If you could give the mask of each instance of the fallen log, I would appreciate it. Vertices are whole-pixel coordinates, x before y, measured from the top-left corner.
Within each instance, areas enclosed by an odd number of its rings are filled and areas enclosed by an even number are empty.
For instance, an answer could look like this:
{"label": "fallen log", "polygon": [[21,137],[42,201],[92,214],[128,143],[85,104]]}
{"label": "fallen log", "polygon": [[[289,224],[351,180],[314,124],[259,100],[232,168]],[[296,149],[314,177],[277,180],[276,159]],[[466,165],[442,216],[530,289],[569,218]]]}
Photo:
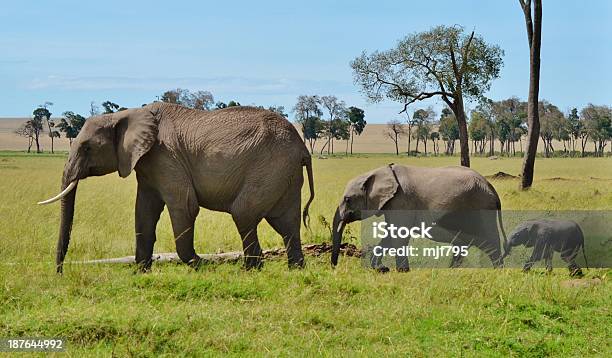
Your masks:
{"label": "fallen log", "polygon": [[[204,254],[200,255],[203,264],[235,263],[241,260],[243,256],[243,252],[239,251],[225,252],[213,254]],[[135,256],[127,256],[123,257],[78,261],[74,261],[71,263],[80,264],[135,264]],[[325,243],[321,244],[308,244],[303,246],[303,251],[305,255],[314,256],[319,256],[325,253],[331,252],[331,245]],[[175,262],[177,263],[182,262],[176,253],[157,253],[152,256],[152,262]],[[341,245],[341,254],[346,256],[357,257],[361,257],[361,250],[352,244],[345,243]],[[277,249],[263,250],[264,259],[271,259],[280,257],[285,255],[287,249],[281,248],[275,248]]]}

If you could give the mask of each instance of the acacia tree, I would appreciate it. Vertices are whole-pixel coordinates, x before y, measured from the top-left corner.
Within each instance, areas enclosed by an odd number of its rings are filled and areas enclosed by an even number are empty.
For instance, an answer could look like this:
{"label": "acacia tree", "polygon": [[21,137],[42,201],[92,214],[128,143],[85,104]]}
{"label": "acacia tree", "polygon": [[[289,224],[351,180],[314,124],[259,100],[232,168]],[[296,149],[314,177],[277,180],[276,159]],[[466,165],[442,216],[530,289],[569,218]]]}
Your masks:
{"label": "acacia tree", "polygon": [[605,148],[608,140],[612,139],[612,108],[605,106],[597,106],[589,103],[581,112],[581,116],[584,120],[585,124],[585,130],[588,134],[588,136],[593,142],[595,147],[594,156],[603,156]]}
{"label": "acacia tree", "polygon": [[439,141],[440,137],[439,132],[434,131],[430,133],[430,138],[429,138],[432,142],[433,143],[433,147],[434,155],[436,155],[436,157],[439,153]]}
{"label": "acacia tree", "polygon": [[[176,89],[165,91],[161,96],[161,101],[171,103],[178,104],[189,108],[210,111],[215,103],[212,93],[208,91],[201,91],[191,92],[189,89],[177,88]],[[219,107],[219,103],[216,108],[223,108],[231,106],[230,104],[226,105],[224,103],[220,102],[223,106]],[[241,104],[234,102],[234,107]]]}
{"label": "acacia tree", "polygon": [[32,127],[32,123],[29,119],[13,132],[17,135],[28,139],[28,144],[27,153],[31,153],[31,148],[34,141],[34,128]]}
{"label": "acacia tree", "polygon": [[510,97],[510,98],[492,103],[492,114],[495,119],[494,127],[496,134],[501,146],[500,151],[503,155],[504,150],[509,155],[515,155],[515,145],[516,141],[520,142],[524,132],[523,124],[527,107],[525,102],[521,102],[518,97]]}
{"label": "acacia tree", "polygon": [[503,63],[502,59],[503,51],[496,45],[491,45],[485,42],[482,37],[473,32],[466,34],[461,26],[438,26],[424,32],[411,34],[400,41],[396,47],[383,52],[363,53],[351,62],[355,81],[369,100],[376,102],[387,99],[403,103],[403,113],[411,103],[434,97],[441,97],[453,112],[458,123],[461,145],[461,165],[469,167],[470,163],[466,116],[464,108],[464,99],[479,99],[490,87],[492,80],[498,77]]}
{"label": "acacia tree", "polygon": [[33,117],[25,123],[31,128],[33,138],[37,149],[36,153],[41,153],[40,144],[40,135],[43,131],[44,122],[43,121],[48,114],[50,117],[50,113],[47,109],[39,107],[33,111]]}
{"label": "acacia tree", "polygon": [[40,122],[42,125],[46,120],[48,132],[51,142],[51,153],[54,153],[54,139],[60,137],[59,133],[54,130],[55,124],[54,120],[51,117],[52,113],[49,111],[49,107],[54,104],[51,102],[46,102],[41,105],[33,111],[34,120]]}
{"label": "acacia tree", "polygon": [[344,127],[342,123],[338,122],[339,117],[344,117],[346,110],[345,102],[340,100],[336,96],[331,95],[319,97],[319,104],[326,110],[329,117],[325,123],[327,140],[321,150],[321,155],[327,146],[327,154],[333,154],[333,140],[339,136],[337,132],[341,131]]}
{"label": "acacia tree", "polygon": [[350,124],[350,153],[353,154],[353,147],[354,135],[356,134],[360,136],[365,128],[366,124],[364,111],[362,109],[355,107],[349,107],[347,111],[347,117]]}
{"label": "acacia tree", "polygon": [[539,139],[540,126],[538,109],[539,95],[540,67],[541,32],[542,26],[542,0],[533,0],[533,11],[531,0],[518,0],[524,15],[530,52],[530,74],[528,99],[527,120],[528,133],[527,134],[527,146],[524,156],[520,188],[524,190],[530,188],[533,182],[535,160],[537,152],[537,147]]}
{"label": "acacia tree", "polygon": [[474,153],[480,153],[481,155],[484,153],[484,149],[487,143],[489,137],[488,132],[489,125],[484,114],[476,110],[471,112],[471,117],[468,129],[469,135],[473,145],[473,149]]}
{"label": "acacia tree", "polygon": [[[104,110],[103,114],[109,114],[114,113],[125,110],[128,108],[119,105],[111,101],[107,100],[101,104]],[[92,114],[94,110],[93,106],[91,109],[90,107],[90,112],[92,112]]]}
{"label": "acacia tree", "polygon": [[384,133],[389,138],[394,142],[395,146],[396,155],[399,155],[399,148],[398,144],[401,136],[407,133],[406,132],[404,126],[400,121],[396,120],[392,120],[387,123],[387,127]]}
{"label": "acacia tree", "polygon": [[577,108],[572,108],[567,117],[568,118],[570,133],[571,147],[572,157],[576,149],[576,143],[580,136],[582,127],[582,123],[578,114]]}
{"label": "acacia tree", "polygon": [[86,120],[86,118],[82,116],[71,111],[67,111],[63,113],[63,118],[61,118],[60,122],[57,126],[59,130],[65,133],[65,137],[69,139],[70,146],[74,138],[78,135]]}
{"label": "acacia tree", "polygon": [[456,140],[459,138],[459,130],[458,125],[453,113],[449,111],[444,114],[440,121],[439,129],[440,136],[445,143],[445,155],[453,155],[454,153]]}
{"label": "acacia tree", "polygon": [[319,97],[315,95],[314,96],[306,95],[299,95],[296,104],[293,108],[293,112],[294,112],[298,121],[301,125],[305,143],[307,141],[308,141],[311,153],[314,153],[314,149],[316,144],[317,139],[319,139],[324,129],[323,124],[320,119],[322,112],[319,107]]}
{"label": "acacia tree", "polygon": [[[419,142],[422,140],[424,143],[425,149],[425,153],[427,153],[427,140],[432,129],[431,123],[435,115],[435,112],[431,106],[426,109],[419,109],[415,111],[412,117],[412,121],[409,121],[409,125],[408,134],[410,137],[412,134],[412,126],[416,126],[416,131],[414,134],[414,139],[416,139],[416,152],[418,152],[419,146]],[[409,149],[410,147],[410,138],[409,140]]]}

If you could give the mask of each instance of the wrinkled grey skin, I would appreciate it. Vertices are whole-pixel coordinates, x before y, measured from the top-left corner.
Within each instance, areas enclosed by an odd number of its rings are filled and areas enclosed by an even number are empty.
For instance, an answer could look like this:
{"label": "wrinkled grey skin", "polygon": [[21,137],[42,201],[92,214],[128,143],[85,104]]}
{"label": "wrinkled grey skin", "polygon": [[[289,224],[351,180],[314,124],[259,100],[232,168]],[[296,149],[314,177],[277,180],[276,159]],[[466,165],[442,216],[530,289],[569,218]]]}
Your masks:
{"label": "wrinkled grey skin", "polygon": [[509,255],[512,247],[523,245],[534,248],[530,258],[526,262],[523,269],[526,272],[530,270],[534,263],[542,259],[545,259],[546,267],[548,272],[552,271],[552,259],[555,252],[559,252],[562,259],[568,264],[568,268],[572,276],[582,276],[582,269],[576,264],[575,258],[582,247],[585,263],[587,262],[584,250],[584,235],[579,225],[573,221],[559,220],[534,220],[524,222],[517,226],[509,236],[504,257]]}
{"label": "wrinkled grey skin", "polygon": [[[262,266],[262,252],[257,236],[257,225],[264,218],[284,238],[290,268],[304,266],[300,235],[301,188],[303,183],[302,167],[306,165],[311,195],[302,215],[305,223],[309,205],[314,195],[312,176],[311,157],[295,128],[283,117],[272,112],[250,107],[238,107],[208,112],[193,110],[173,104],[155,103],[144,107],[89,118],[72,145],[63,173],[62,190],[72,181],[117,172],[125,179],[134,169],[138,182],[135,215],[136,247],[136,261],[145,270],[149,268],[156,238],[156,225],[164,207],[168,208],[174,233],[177,253],[182,261],[197,267],[200,260],[194,249],[194,223],[200,207],[230,213],[242,238],[246,268],[256,268]],[[60,273],[69,243],[74,211],[76,188],[61,200],[61,219],[56,261]]]}
{"label": "wrinkled grey skin", "polygon": [[[440,228],[466,233],[471,231],[483,234],[473,241],[463,243],[461,235],[454,238],[453,245],[473,245],[486,252],[495,267],[503,266],[503,260],[496,219],[498,219],[505,240],[501,218],[501,203],[496,191],[485,178],[473,170],[463,167],[427,168],[392,164],[372,170],[351,180],[347,185],[341,201],[336,210],[333,222],[332,246],[332,266],[337,264],[343,230],[346,224],[366,218],[364,211],[369,211],[370,216],[375,215],[382,210],[433,210],[451,213],[470,212],[481,215],[478,226],[469,221],[465,227],[442,227]],[[409,271],[408,258],[400,258],[396,263],[399,271]],[[462,256],[454,256],[451,267],[460,266]],[[393,218],[386,217],[386,222],[394,222]]]}

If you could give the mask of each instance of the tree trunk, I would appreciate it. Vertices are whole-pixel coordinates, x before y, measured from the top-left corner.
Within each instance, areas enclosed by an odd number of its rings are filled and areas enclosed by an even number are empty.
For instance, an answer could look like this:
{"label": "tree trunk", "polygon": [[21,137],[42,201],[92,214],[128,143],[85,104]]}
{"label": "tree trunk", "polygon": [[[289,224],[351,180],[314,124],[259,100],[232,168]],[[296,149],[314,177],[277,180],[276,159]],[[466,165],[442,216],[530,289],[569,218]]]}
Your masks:
{"label": "tree trunk", "polygon": [[353,146],[354,134],[354,130],[351,130],[351,134],[350,149],[350,153],[352,156],[353,152]]}
{"label": "tree trunk", "polygon": [[395,142],[396,155],[399,155],[398,141],[398,137],[396,134],[395,139],[394,143]]}
{"label": "tree trunk", "polygon": [[37,133],[35,136],[35,140],[37,151],[37,153],[41,153],[39,141],[39,136]]}
{"label": "tree trunk", "polygon": [[411,153],[411,137],[412,127],[409,123],[408,128],[408,148],[407,152],[409,157]]}
{"label": "tree trunk", "polygon": [[461,161],[461,165],[465,167],[470,167],[469,146],[466,118],[463,103],[463,99],[461,95],[459,95],[456,101],[453,110],[458,123],[459,131],[460,149]]}
{"label": "tree trunk", "polygon": [[528,104],[528,117],[527,119],[528,129],[526,149],[524,156],[520,189],[529,189],[533,185],[534,168],[540,129],[538,106],[540,71],[541,25],[542,27],[542,4],[541,0],[533,0],[534,5],[533,18],[533,24],[531,17],[531,7],[527,8],[523,7],[527,29],[528,39],[530,50],[530,74]]}

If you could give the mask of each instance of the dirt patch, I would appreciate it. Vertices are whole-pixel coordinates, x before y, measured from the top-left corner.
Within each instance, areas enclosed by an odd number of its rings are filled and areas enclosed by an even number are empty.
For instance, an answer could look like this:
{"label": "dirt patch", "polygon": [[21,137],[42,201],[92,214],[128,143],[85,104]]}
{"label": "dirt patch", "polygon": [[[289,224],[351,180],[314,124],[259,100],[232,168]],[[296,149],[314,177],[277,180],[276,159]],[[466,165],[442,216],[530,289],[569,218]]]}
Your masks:
{"label": "dirt patch", "polygon": [[[304,255],[317,257],[327,253],[331,253],[332,249],[332,245],[325,243],[320,244],[309,244],[302,246]],[[342,243],[340,249],[340,254],[345,256],[354,257],[361,257],[362,253],[354,244],[346,243]],[[285,256],[287,250],[283,248],[276,248],[278,249],[264,250],[264,258],[274,258],[280,256]]]}
{"label": "dirt patch", "polygon": [[560,177],[553,177],[551,178],[547,178],[543,180],[550,181],[569,181],[572,179]]}
{"label": "dirt patch", "polygon": [[571,279],[563,281],[560,283],[562,287],[569,288],[573,288],[575,287],[580,288],[589,287],[601,284],[603,282],[602,279],[598,278],[595,278],[591,279]]}
{"label": "dirt patch", "polygon": [[516,179],[519,177],[503,172],[500,171],[495,174],[487,176],[485,177],[488,179],[494,179],[498,180],[509,179]]}
{"label": "dirt patch", "polygon": [[591,180],[606,181],[611,181],[612,179],[612,178],[602,178],[594,177],[590,177]]}

